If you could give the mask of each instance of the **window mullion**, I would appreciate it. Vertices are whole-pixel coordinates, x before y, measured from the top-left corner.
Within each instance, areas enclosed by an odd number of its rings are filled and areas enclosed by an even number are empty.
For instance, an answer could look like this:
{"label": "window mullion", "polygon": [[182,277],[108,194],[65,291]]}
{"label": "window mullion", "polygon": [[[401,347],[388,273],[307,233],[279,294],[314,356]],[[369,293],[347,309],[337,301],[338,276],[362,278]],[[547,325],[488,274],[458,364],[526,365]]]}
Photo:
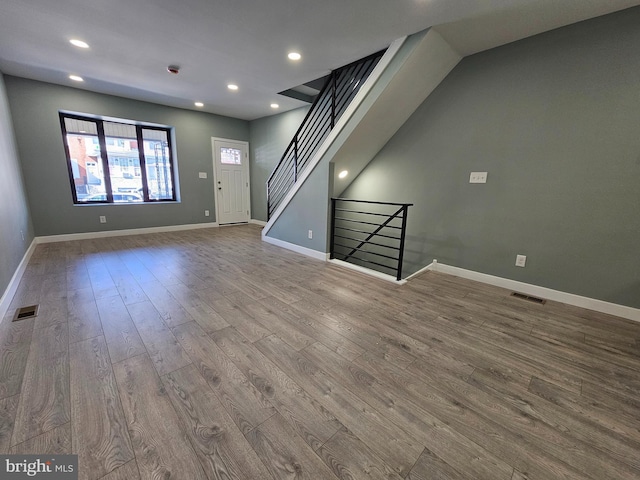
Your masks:
{"label": "window mullion", "polygon": [[147,175],[145,154],[144,153],[144,141],[142,131],[142,126],[138,125],[136,127],[136,135],[138,144],[139,160],[141,172],[141,176],[143,192],[143,199],[145,203],[150,201]]}
{"label": "window mullion", "polygon": [[103,123],[101,120],[97,120],[97,126],[98,136],[100,147],[101,159],[103,167],[106,195],[108,203],[113,203],[114,201],[112,189],[108,157],[105,133]]}

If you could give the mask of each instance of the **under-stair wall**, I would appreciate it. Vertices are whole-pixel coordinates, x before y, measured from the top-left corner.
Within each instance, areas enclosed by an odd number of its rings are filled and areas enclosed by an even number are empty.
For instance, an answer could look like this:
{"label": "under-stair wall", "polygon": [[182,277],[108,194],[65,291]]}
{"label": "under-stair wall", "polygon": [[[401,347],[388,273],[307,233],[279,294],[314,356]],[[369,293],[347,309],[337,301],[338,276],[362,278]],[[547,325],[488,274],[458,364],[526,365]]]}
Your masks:
{"label": "under-stair wall", "polygon": [[263,231],[263,240],[322,258],[328,253],[329,203],[337,181],[334,175],[338,170],[349,169],[351,180],[380,149],[462,58],[434,30],[428,30],[398,41],[390,47],[348,110],[340,120],[313,160],[302,178],[269,221]]}

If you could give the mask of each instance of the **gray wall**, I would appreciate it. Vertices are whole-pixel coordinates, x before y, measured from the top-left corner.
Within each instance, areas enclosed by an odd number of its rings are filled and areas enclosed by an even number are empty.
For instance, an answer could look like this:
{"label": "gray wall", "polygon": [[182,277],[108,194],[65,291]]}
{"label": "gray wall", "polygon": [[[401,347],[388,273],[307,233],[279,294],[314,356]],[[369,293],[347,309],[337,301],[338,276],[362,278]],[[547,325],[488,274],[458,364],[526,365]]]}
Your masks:
{"label": "gray wall", "polygon": [[19,163],[4,82],[4,77],[0,73],[0,236],[0,297],[2,296],[18,266],[34,237],[32,225]]}
{"label": "gray wall", "polygon": [[310,107],[303,107],[291,111],[251,121],[250,126],[250,165],[251,187],[251,210],[253,219],[267,221],[266,192],[266,181],[281,158],[307,113]]}
{"label": "gray wall", "polygon": [[[137,101],[14,77],[5,78],[19,153],[36,235],[49,235],[211,222],[215,219],[211,136],[245,141],[249,141],[249,125],[247,121]],[[87,206],[74,206],[70,186],[58,116],[58,110],[65,110],[168,125],[175,128],[175,133],[181,202],[166,204]],[[107,216],[107,224],[99,224],[99,215]],[[207,172],[208,179],[198,179],[198,172]],[[204,209],[210,210],[211,217],[204,217]]]}
{"label": "gray wall", "polygon": [[[640,216],[638,210],[640,203],[640,98],[638,80],[640,76],[640,7],[564,28],[466,58],[453,71],[342,195],[353,198],[416,203],[410,210],[405,272],[411,274],[434,260],[451,265],[625,305],[640,308]],[[470,171],[489,171],[487,185],[468,184]],[[527,255],[527,268],[514,267],[516,253]]]}

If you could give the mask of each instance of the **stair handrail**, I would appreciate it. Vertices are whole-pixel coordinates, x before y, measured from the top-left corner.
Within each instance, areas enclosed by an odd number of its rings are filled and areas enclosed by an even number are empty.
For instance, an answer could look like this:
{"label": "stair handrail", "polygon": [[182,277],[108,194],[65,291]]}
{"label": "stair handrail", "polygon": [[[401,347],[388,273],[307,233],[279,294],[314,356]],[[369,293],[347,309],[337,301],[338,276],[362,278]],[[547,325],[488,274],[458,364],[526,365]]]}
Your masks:
{"label": "stair handrail", "polygon": [[[381,58],[385,50],[382,50],[333,71],[329,74],[323,86],[286,149],[275,167],[269,176],[266,183],[267,193],[267,217],[270,218],[272,213],[272,206],[277,207],[290,189],[295,184],[310,158],[300,158],[298,150],[299,144],[306,144],[305,153],[311,157],[316,150],[317,144],[309,152],[308,147],[334,128],[337,121],[342,112],[336,110],[346,105],[336,105],[336,92],[338,88],[344,88],[343,84],[337,87],[337,80],[342,74],[350,69],[365,65],[369,62]],[[331,90],[331,104],[327,113],[315,119],[315,115],[320,111],[320,105],[323,109],[326,107],[325,102],[328,98],[328,90]],[[285,162],[293,162],[293,171],[283,170]],[[313,131],[311,135],[303,136],[303,132],[310,124]],[[353,90],[357,92],[364,82],[365,76]],[[327,131],[323,126],[329,119],[329,127]],[[375,63],[369,66],[368,77]],[[341,98],[345,97],[346,91],[342,90]],[[289,182],[291,173],[293,174],[293,182]],[[272,193],[277,198],[272,202]],[[273,180],[276,188],[272,189]],[[293,153],[293,159],[289,156]]]}

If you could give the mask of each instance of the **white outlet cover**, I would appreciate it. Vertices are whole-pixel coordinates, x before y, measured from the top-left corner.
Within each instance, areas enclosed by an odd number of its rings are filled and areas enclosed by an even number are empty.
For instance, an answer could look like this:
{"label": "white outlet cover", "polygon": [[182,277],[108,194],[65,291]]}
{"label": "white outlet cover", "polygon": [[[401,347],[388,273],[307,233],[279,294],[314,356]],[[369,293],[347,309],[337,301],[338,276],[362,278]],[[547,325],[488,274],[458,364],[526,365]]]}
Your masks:
{"label": "white outlet cover", "polygon": [[204,214],[206,217],[210,216],[210,212],[209,210],[205,210],[204,213]]}
{"label": "white outlet cover", "polygon": [[199,172],[199,178],[202,179],[206,179],[207,177],[207,172]]}
{"label": "white outlet cover", "polygon": [[487,182],[487,178],[488,172],[471,172],[470,174],[469,183],[485,183]]}
{"label": "white outlet cover", "polygon": [[100,216],[99,219],[100,223],[107,223],[106,216]]}
{"label": "white outlet cover", "polygon": [[310,230],[308,232],[308,238],[311,239],[313,238],[313,232],[314,231]]}
{"label": "white outlet cover", "polygon": [[526,263],[526,258],[528,258],[524,255],[517,255],[515,265],[519,267],[525,267]]}

